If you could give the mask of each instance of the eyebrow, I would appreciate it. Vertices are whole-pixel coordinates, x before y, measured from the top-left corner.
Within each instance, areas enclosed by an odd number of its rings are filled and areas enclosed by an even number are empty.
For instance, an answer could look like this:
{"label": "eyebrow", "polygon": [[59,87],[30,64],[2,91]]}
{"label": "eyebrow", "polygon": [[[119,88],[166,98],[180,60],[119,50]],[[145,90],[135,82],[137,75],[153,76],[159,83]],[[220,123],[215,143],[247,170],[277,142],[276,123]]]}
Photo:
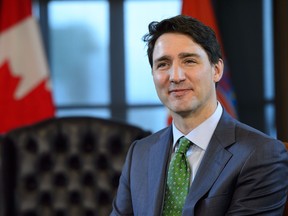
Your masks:
{"label": "eyebrow", "polygon": [[188,53],[184,52],[186,53],[181,53],[177,56],[181,59],[188,57],[194,57],[198,58],[201,56],[199,54],[195,53]]}
{"label": "eyebrow", "polygon": [[153,64],[156,64],[157,62],[166,61],[164,60],[169,60],[172,58],[167,55],[163,55],[165,56],[162,56],[154,60]]}
{"label": "eyebrow", "polygon": [[[183,59],[187,57],[193,57],[200,58],[200,55],[196,53],[190,53],[184,52],[186,53],[181,53],[177,56],[181,59]],[[153,65],[157,63],[158,62],[169,60],[171,60],[171,57],[169,55],[165,55],[163,56],[162,56],[158,58],[153,61]]]}

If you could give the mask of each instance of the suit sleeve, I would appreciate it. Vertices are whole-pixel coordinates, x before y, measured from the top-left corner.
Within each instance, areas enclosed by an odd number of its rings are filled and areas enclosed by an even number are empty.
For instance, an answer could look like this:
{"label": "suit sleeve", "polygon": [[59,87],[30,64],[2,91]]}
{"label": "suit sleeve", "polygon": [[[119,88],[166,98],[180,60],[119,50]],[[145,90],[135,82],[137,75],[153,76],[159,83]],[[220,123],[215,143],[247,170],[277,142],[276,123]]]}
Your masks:
{"label": "suit sleeve", "polygon": [[113,207],[112,211],[110,215],[111,216],[129,216],[134,214],[133,211],[131,194],[130,187],[130,171],[132,160],[131,161],[133,149],[135,144],[135,141],[131,146],[127,154],[125,162],[123,167],[121,176],[119,180],[119,184],[118,188],[117,193],[113,201],[112,207]]}
{"label": "suit sleeve", "polygon": [[268,143],[264,143],[254,150],[247,159],[239,175],[236,189],[233,195],[230,207],[226,215],[263,215],[271,216],[282,215],[287,197],[288,177],[288,153],[281,142],[273,140]]}

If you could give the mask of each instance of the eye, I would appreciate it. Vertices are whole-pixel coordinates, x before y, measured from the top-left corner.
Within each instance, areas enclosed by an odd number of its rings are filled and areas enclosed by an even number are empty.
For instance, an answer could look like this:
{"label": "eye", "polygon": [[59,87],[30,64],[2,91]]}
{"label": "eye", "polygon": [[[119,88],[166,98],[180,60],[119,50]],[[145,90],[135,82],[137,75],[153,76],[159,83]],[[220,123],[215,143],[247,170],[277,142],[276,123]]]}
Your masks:
{"label": "eye", "polygon": [[157,64],[156,67],[158,69],[162,69],[168,67],[168,64],[165,62],[161,62]]}
{"label": "eye", "polygon": [[186,64],[195,64],[197,62],[193,59],[185,59],[184,62]]}

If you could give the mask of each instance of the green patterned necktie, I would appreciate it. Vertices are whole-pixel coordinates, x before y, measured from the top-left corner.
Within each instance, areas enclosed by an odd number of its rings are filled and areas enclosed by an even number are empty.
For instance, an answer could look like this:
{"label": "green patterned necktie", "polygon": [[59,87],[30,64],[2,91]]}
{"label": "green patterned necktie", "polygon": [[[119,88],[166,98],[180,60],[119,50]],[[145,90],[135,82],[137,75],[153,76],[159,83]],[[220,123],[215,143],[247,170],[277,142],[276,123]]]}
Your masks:
{"label": "green patterned necktie", "polygon": [[187,195],[189,190],[190,184],[191,169],[186,157],[186,153],[192,143],[186,138],[182,136],[179,140],[179,148],[174,154],[172,158],[169,166],[167,182],[164,203],[163,212],[163,216],[177,216],[182,214],[182,211],[185,201]]}

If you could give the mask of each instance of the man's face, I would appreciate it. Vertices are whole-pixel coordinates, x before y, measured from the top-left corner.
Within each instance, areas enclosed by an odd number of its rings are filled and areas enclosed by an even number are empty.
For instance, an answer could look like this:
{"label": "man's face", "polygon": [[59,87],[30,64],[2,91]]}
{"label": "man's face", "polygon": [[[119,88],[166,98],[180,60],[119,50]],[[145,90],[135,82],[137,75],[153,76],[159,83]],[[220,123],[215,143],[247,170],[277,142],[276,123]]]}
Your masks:
{"label": "man's face", "polygon": [[217,102],[216,95],[215,82],[218,82],[221,78],[223,71],[223,63],[221,59],[214,65],[211,64],[205,51],[201,46],[197,44],[187,35],[176,33],[165,33],[156,40],[153,55],[153,66],[152,68],[153,78],[157,93],[162,102],[172,113],[181,115],[181,117],[202,114],[200,113],[210,115]]}

